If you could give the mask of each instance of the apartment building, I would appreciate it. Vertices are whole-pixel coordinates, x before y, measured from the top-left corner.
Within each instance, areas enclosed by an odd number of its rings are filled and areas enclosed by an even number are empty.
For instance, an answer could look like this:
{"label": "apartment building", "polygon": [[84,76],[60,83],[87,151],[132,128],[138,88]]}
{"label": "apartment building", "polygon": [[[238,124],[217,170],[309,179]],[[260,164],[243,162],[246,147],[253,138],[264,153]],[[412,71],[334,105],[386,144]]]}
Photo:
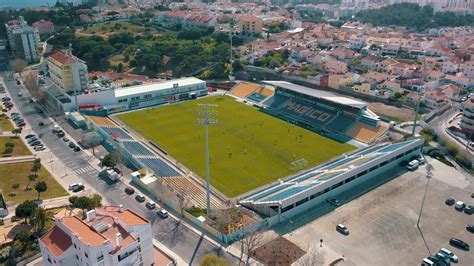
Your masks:
{"label": "apartment building", "polygon": [[263,23],[262,19],[255,16],[249,15],[243,15],[238,17],[239,22],[238,24],[238,28],[239,32],[249,34],[258,34],[262,33],[263,25]]}
{"label": "apartment building", "polygon": [[93,266],[126,265],[154,265],[153,244],[151,226],[148,220],[130,210],[121,206],[107,206],[88,211],[86,214],[87,218],[83,220],[75,216],[56,218],[54,227],[42,237],[38,240],[43,260],[43,265],[66,265],[70,266],[77,265]]}
{"label": "apartment building", "polygon": [[87,87],[88,82],[87,73],[87,66],[84,61],[74,56],[69,52],[57,52],[48,57],[48,65],[50,76],[52,81],[66,93],[71,93],[76,91],[80,92],[84,91]]}
{"label": "apartment building", "polygon": [[9,45],[12,52],[16,58],[20,58],[25,60],[30,63],[36,61],[38,57],[37,45],[39,41],[39,37],[37,36],[33,27],[29,26],[25,20],[21,15],[18,20],[13,20],[9,21],[5,24],[8,40]]}
{"label": "apartment building", "polygon": [[474,135],[474,98],[472,97],[467,101],[465,102],[463,112],[463,117],[462,117],[460,126],[464,132],[472,136]]}

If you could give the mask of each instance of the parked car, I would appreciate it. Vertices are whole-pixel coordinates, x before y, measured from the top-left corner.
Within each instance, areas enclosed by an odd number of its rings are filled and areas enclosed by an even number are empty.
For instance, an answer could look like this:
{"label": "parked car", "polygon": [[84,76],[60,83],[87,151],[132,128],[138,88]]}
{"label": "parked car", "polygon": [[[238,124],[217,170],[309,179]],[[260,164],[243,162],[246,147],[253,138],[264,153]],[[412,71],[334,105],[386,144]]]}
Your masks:
{"label": "parked car", "polygon": [[409,170],[416,170],[420,164],[421,163],[417,160],[414,160],[410,161],[406,167]]}
{"label": "parked car", "polygon": [[42,143],[38,140],[34,141],[28,144],[31,146],[36,146]]}
{"label": "parked car", "polygon": [[347,227],[341,224],[339,224],[336,226],[336,230],[340,233],[344,235],[349,235],[349,231]]}
{"label": "parked car", "polygon": [[161,208],[158,212],[157,210],[157,215],[164,219],[168,217],[169,216],[167,211]]}
{"label": "parked car", "polygon": [[466,228],[467,231],[471,233],[474,233],[474,224],[470,224],[472,225],[467,225]]}
{"label": "parked car", "polygon": [[64,142],[68,142],[69,140],[69,138],[68,137],[64,137],[63,140]]}
{"label": "parked car", "polygon": [[130,187],[126,187],[125,189],[125,193],[129,195],[135,194],[133,193],[135,192],[134,188]]}
{"label": "parked car", "polygon": [[145,197],[142,195],[136,195],[135,199],[139,202],[144,202],[145,201]]}
{"label": "parked car", "polygon": [[441,248],[438,253],[442,253],[448,255],[450,257],[451,261],[456,262],[458,262],[458,258],[454,253],[447,249],[443,248]]}
{"label": "parked car", "polygon": [[156,203],[153,201],[151,200],[146,203],[146,207],[149,209],[154,209],[156,207]]}
{"label": "parked car", "polygon": [[34,100],[33,99],[29,99],[28,103],[34,103]]}
{"label": "parked car", "polygon": [[25,139],[29,139],[37,136],[34,134],[29,134],[25,136]]}
{"label": "parked car", "polygon": [[445,203],[446,205],[451,206],[455,204],[455,199],[451,197],[448,197],[450,198],[446,199]]}
{"label": "parked car", "polygon": [[22,97],[22,92],[18,92],[17,96],[20,97]]}
{"label": "parked car", "polygon": [[28,143],[30,143],[34,141],[37,141],[39,139],[35,136],[34,136],[30,138],[29,137]]}
{"label": "parked car", "polygon": [[68,188],[70,190],[72,190],[79,186],[84,185],[81,183],[72,183],[74,184],[70,184]]}
{"label": "parked car", "polygon": [[70,148],[75,148],[76,146],[71,140],[68,145]]}
{"label": "parked car", "polygon": [[470,215],[474,213],[474,207],[473,205],[469,205],[464,208],[464,213]]}
{"label": "parked car", "polygon": [[2,102],[12,101],[11,100],[11,98],[7,96],[3,96],[5,97],[2,97]]}
{"label": "parked car", "polygon": [[451,245],[455,247],[463,250],[468,251],[470,250],[470,246],[468,244],[461,240],[456,238],[451,238],[449,242],[450,244]]}
{"label": "parked car", "polygon": [[36,151],[42,151],[46,149],[44,146],[35,146],[34,149]]}
{"label": "parked car", "polygon": [[84,185],[80,185],[78,186],[71,191],[73,192],[79,192],[85,189],[85,186]]}
{"label": "parked car", "polygon": [[340,206],[340,201],[334,198],[326,200],[331,204],[335,206]]}
{"label": "parked car", "polygon": [[81,151],[80,147],[78,146],[74,147],[73,150],[74,152],[78,152]]}
{"label": "parked car", "polygon": [[422,261],[421,265],[424,266],[433,266],[436,264],[432,261],[428,259],[430,258],[424,258]]}
{"label": "parked car", "polygon": [[61,138],[65,136],[65,134],[61,129],[57,134],[57,136]]}
{"label": "parked car", "polygon": [[44,122],[40,122],[39,121],[38,126],[44,126]]}
{"label": "parked car", "polygon": [[455,204],[455,209],[459,211],[462,211],[464,209],[465,205],[465,203],[461,201],[457,201]]}

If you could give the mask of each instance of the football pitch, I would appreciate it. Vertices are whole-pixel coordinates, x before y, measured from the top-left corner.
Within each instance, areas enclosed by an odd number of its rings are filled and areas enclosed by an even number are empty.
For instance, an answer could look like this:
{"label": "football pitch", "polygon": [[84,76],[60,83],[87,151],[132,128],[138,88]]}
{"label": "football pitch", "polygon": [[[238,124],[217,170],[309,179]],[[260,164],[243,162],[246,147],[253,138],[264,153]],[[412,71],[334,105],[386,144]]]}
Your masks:
{"label": "football pitch", "polygon": [[[128,126],[159,146],[175,159],[205,180],[205,126],[197,124],[197,119],[202,117],[200,104],[214,104],[218,106],[211,109],[217,113],[213,118],[219,122],[215,125],[209,126],[210,167],[211,185],[230,198],[234,197],[293,173],[298,170],[318,164],[355,149],[352,145],[340,143],[262,112],[257,109],[238,102],[228,96],[216,96],[122,114],[116,116]],[[304,162],[295,167],[294,162]]]}

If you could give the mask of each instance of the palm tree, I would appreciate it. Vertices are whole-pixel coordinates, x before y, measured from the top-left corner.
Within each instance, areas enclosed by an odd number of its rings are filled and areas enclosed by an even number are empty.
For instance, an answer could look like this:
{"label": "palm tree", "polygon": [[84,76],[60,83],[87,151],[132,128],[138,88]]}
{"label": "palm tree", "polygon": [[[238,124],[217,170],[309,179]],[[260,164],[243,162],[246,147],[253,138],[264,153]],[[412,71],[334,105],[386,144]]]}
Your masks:
{"label": "palm tree", "polygon": [[53,219],[52,218],[52,213],[48,212],[43,208],[41,207],[37,207],[39,208],[36,208],[31,218],[31,221],[35,228],[36,232],[40,232],[45,228],[47,220]]}

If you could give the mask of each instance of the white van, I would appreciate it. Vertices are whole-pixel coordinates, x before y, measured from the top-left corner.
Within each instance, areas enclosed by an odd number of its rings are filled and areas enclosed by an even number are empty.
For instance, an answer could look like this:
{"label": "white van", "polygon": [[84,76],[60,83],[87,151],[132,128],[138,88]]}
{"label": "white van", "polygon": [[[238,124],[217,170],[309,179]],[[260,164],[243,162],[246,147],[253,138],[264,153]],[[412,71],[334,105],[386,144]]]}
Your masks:
{"label": "white van", "polygon": [[418,160],[414,160],[410,161],[406,167],[409,170],[415,170],[419,165],[420,164]]}

